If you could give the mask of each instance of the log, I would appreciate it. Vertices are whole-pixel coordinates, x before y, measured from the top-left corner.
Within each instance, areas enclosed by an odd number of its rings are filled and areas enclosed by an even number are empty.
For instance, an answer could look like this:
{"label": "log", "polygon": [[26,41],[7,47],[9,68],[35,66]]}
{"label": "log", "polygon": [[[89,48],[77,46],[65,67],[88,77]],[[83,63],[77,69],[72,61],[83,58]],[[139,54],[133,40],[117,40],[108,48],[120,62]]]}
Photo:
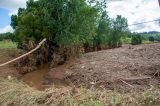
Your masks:
{"label": "log", "polygon": [[24,57],[29,55],[30,54],[34,52],[41,47],[41,46],[46,40],[46,38],[44,39],[36,46],[37,47],[28,52],[16,58],[2,64],[0,64],[0,67],[2,67],[16,61]]}
{"label": "log", "polygon": [[135,77],[131,78],[123,78],[121,79],[125,81],[129,81],[142,80],[151,79],[151,77]]}

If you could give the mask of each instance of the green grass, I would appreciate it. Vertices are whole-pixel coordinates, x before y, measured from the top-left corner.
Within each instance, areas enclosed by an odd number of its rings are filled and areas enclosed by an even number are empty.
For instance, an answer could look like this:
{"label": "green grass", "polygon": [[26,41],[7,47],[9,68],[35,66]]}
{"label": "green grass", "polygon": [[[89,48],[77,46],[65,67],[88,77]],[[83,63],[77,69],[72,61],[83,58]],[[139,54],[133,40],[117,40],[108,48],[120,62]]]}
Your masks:
{"label": "green grass", "polygon": [[7,41],[0,41],[0,48],[4,49],[7,48],[17,48],[17,44],[15,42]]}
{"label": "green grass", "polygon": [[153,43],[153,42],[145,40],[143,40],[142,43],[145,44],[149,44]]}
{"label": "green grass", "polygon": [[131,38],[125,37],[126,38],[122,38],[121,40],[123,44],[130,44],[131,42]]}

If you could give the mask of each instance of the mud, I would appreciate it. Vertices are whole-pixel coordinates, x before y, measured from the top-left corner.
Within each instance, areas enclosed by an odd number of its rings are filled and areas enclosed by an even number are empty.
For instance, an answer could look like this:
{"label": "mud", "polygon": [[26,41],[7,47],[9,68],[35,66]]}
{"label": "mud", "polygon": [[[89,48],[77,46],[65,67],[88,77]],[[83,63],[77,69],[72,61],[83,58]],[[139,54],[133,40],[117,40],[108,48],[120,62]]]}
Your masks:
{"label": "mud", "polygon": [[[45,90],[45,89],[50,87],[61,88],[65,87],[68,85],[63,81],[65,80],[60,79],[59,76],[55,77],[52,77],[52,83],[46,83],[46,77],[45,79],[46,74],[50,71],[50,68],[48,64],[46,64],[42,66],[38,68],[38,69],[31,72],[23,75],[22,77],[21,75],[21,79],[30,86],[35,88],[39,90]],[[61,73],[57,74],[60,75],[60,74]]]}

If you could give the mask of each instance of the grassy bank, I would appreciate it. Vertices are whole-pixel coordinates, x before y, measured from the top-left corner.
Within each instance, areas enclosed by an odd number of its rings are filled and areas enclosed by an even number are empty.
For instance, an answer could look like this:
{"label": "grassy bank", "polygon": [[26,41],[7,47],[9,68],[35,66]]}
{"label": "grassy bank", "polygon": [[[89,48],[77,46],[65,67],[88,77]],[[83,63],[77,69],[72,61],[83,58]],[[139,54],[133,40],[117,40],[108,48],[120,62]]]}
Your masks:
{"label": "grassy bank", "polygon": [[7,41],[0,41],[0,48],[4,49],[5,48],[17,48],[17,44],[15,42]]}
{"label": "grassy bank", "polygon": [[123,94],[113,91],[103,90],[105,91],[100,91],[93,89],[92,90],[81,88],[78,89],[78,93],[72,95],[70,88],[65,88],[57,89],[53,87],[53,88],[48,89],[45,91],[39,91],[34,89],[23,83],[16,80],[8,80],[0,79],[0,105],[2,106],[6,106],[10,105],[15,106],[159,106],[160,104],[160,90],[158,89],[150,89],[144,92],[138,93],[135,92]]}

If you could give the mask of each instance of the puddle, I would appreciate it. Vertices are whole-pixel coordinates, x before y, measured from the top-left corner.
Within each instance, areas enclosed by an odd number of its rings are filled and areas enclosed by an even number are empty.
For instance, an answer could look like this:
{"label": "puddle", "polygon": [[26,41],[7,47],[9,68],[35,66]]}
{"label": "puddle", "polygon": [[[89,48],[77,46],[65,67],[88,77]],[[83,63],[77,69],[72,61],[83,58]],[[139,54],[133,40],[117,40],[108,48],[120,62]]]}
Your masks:
{"label": "puddle", "polygon": [[63,86],[67,86],[67,84],[65,83],[66,82],[58,79],[53,79],[53,81],[54,85],[43,85],[44,77],[50,70],[49,67],[49,65],[43,65],[45,66],[41,66],[39,69],[29,73],[25,74],[22,78],[22,80],[30,86],[35,88],[39,90],[43,90],[49,87],[53,86],[57,88],[59,88]]}

